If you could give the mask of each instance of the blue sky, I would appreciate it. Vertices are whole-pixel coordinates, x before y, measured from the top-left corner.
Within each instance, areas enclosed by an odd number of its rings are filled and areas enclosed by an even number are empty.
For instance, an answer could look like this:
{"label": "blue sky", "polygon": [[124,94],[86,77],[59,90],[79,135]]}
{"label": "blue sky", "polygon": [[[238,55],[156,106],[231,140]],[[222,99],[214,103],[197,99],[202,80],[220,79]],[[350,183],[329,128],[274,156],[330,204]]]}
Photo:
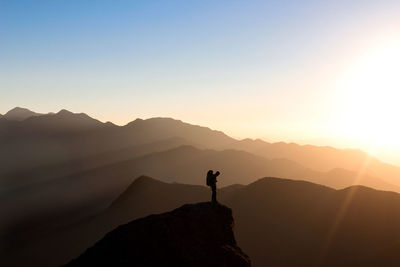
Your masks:
{"label": "blue sky", "polygon": [[400,1],[96,1],[36,1],[0,0],[0,114],[16,106],[22,106],[41,112],[55,111],[65,108],[77,112],[84,112],[99,119],[123,124],[138,117],[168,116],[222,130],[236,137],[260,137],[272,140],[320,140],[337,144],[343,132],[331,134],[340,104],[335,101],[343,96],[335,86],[352,63],[364,57],[377,45],[385,49],[385,44],[399,34]]}

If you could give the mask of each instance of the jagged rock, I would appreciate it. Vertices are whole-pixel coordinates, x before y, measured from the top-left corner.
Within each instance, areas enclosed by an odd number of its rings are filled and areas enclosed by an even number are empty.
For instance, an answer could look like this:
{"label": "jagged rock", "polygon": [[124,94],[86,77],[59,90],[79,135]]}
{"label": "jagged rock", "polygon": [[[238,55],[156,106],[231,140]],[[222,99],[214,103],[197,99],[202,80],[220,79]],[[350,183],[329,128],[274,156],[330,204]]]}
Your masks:
{"label": "jagged rock", "polygon": [[198,266],[240,267],[251,265],[249,257],[237,246],[233,232],[234,223],[231,210],[225,206],[208,203],[199,203],[197,204],[188,204],[169,212],[157,215],[153,215],[133,221],[117,228],[109,233],[101,240],[76,259],[67,264],[68,267],[85,266]]}

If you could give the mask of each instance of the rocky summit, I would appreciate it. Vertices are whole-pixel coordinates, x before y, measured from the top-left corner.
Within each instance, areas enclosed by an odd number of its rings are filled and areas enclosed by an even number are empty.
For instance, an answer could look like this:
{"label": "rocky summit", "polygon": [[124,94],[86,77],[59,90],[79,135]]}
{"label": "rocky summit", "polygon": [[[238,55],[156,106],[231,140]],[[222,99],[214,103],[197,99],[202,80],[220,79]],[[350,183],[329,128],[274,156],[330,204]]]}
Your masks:
{"label": "rocky summit", "polygon": [[109,233],[102,239],[76,259],[67,264],[68,267],[85,266],[201,266],[237,267],[252,266],[249,257],[237,246],[233,231],[234,222],[231,209],[220,204],[214,205],[206,201],[205,203],[187,204],[170,212],[141,218],[119,227]]}

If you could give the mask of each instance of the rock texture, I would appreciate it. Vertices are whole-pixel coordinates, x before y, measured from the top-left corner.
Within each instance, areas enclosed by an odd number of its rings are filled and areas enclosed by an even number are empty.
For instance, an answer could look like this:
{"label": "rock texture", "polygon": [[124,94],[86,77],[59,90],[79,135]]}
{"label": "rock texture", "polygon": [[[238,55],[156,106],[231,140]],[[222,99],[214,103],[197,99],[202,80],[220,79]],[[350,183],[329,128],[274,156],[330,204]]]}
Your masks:
{"label": "rock texture", "polygon": [[110,232],[105,237],[79,257],[65,266],[69,267],[82,266],[204,266],[234,267],[250,266],[250,259],[236,244],[233,232],[232,210],[222,205],[214,205],[208,203],[188,204],[169,212],[157,215],[153,215],[133,221]]}

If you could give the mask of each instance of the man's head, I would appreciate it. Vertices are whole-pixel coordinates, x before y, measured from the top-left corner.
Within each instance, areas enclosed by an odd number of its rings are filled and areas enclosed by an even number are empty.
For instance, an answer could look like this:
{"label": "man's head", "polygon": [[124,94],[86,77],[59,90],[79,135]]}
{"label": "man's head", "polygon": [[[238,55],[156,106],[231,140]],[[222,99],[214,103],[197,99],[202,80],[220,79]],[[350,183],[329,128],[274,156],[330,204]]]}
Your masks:
{"label": "man's head", "polygon": [[209,170],[207,173],[207,175],[212,175],[213,174],[213,170]]}

